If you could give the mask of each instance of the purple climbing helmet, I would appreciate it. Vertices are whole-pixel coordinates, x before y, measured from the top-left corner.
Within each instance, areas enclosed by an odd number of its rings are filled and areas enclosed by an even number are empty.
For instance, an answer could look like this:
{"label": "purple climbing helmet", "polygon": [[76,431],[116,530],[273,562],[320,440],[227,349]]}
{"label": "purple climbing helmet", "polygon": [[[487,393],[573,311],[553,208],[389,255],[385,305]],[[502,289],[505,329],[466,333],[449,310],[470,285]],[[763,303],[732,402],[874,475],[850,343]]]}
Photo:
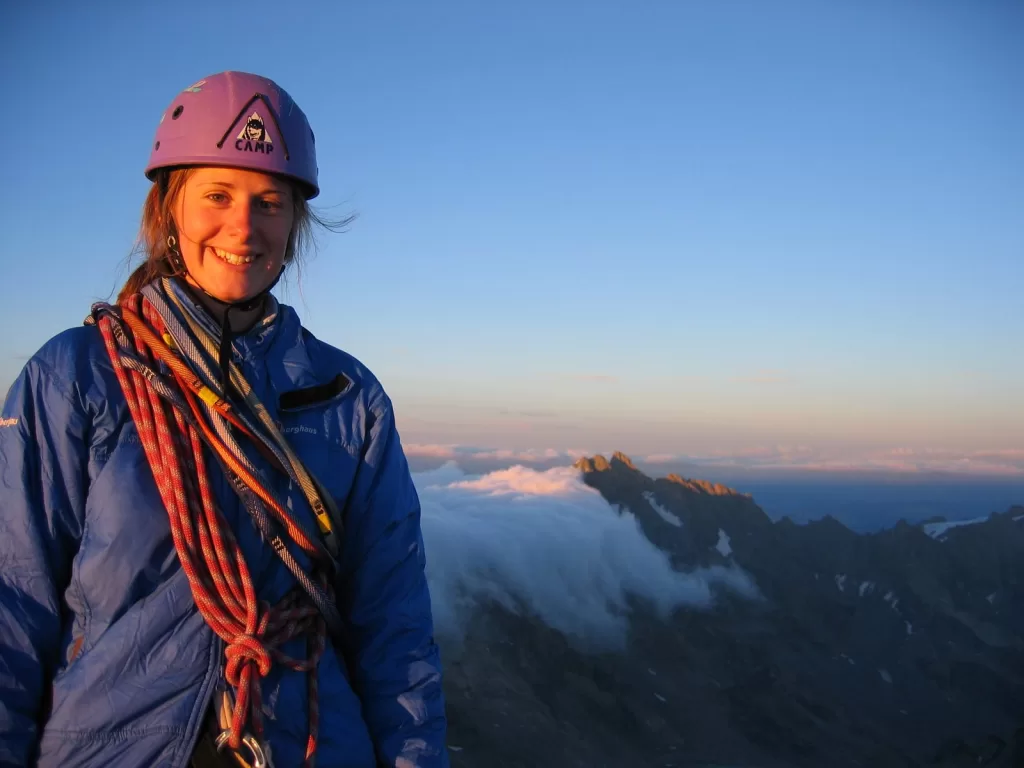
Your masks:
{"label": "purple climbing helmet", "polygon": [[268,78],[243,72],[227,71],[204,78],[177,95],[162,116],[145,173],[150,180],[155,180],[158,169],[184,166],[209,165],[241,168],[287,177],[299,183],[307,200],[319,195],[318,174],[313,133],[303,112],[285,90]]}

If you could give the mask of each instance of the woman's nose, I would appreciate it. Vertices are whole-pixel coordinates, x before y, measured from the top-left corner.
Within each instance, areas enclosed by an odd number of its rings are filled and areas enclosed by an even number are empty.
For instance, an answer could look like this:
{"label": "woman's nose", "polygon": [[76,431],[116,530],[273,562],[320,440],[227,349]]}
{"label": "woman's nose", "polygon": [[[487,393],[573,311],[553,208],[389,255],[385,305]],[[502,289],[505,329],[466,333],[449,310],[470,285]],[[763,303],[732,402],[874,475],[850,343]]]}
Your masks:
{"label": "woman's nose", "polygon": [[248,201],[244,201],[232,206],[229,215],[229,225],[232,235],[237,237],[243,241],[247,240],[252,233],[253,225],[253,217],[254,213],[253,209],[254,203]]}

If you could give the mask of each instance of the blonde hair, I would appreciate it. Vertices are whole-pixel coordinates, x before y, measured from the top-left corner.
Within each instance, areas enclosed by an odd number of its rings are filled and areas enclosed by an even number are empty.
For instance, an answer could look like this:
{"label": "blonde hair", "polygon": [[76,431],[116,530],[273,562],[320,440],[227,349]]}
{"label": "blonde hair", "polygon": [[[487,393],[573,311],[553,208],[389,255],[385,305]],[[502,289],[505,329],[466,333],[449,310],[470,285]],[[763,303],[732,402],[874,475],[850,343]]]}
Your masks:
{"label": "blonde hair", "polygon": [[[116,303],[121,303],[128,297],[140,291],[142,287],[162,276],[175,274],[176,267],[171,258],[167,239],[174,231],[171,213],[188,180],[194,173],[195,168],[177,168],[167,171],[161,171],[147,194],[143,205],[139,232],[133,254],[142,256],[142,261],[131,273],[118,295]],[[316,244],[316,227],[336,232],[344,231],[356,216],[349,215],[337,220],[328,219],[313,210],[298,185],[292,184],[294,215],[292,229],[286,249],[284,263],[287,268],[294,262],[298,270],[309,249]]]}

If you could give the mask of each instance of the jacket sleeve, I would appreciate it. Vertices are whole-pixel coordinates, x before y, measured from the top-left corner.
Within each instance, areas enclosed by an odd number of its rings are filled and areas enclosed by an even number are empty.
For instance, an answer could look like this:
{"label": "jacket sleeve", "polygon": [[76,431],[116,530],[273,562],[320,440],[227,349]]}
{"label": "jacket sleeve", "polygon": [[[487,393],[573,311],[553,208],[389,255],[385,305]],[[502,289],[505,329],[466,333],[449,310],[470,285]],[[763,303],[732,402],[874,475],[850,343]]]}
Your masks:
{"label": "jacket sleeve", "polygon": [[389,768],[447,768],[446,719],[439,651],[434,641],[431,602],[425,575],[425,557],[420,518],[420,504],[395,425],[390,400],[378,390],[377,402],[371,404],[367,419],[369,433],[347,508],[342,579],[339,596],[348,626],[348,661],[380,764]]}
{"label": "jacket sleeve", "polygon": [[80,529],[87,481],[87,454],[85,448],[85,416],[44,361],[35,358],[28,363],[9,391],[0,418],[0,631],[0,765],[28,765],[34,760],[48,687],[57,666],[61,637],[61,603]]}

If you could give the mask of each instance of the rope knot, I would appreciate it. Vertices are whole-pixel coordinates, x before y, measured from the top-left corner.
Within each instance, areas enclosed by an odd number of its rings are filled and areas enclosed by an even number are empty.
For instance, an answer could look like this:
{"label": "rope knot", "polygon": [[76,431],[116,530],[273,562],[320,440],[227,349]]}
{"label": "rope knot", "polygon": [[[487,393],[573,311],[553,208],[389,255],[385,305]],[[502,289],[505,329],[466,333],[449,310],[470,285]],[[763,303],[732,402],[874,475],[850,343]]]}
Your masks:
{"label": "rope knot", "polygon": [[247,665],[252,663],[256,664],[261,677],[265,677],[270,671],[272,664],[271,655],[264,643],[258,638],[248,634],[240,634],[228,645],[225,651],[227,662],[225,669],[225,678],[229,684],[237,687],[241,681],[241,674]]}

